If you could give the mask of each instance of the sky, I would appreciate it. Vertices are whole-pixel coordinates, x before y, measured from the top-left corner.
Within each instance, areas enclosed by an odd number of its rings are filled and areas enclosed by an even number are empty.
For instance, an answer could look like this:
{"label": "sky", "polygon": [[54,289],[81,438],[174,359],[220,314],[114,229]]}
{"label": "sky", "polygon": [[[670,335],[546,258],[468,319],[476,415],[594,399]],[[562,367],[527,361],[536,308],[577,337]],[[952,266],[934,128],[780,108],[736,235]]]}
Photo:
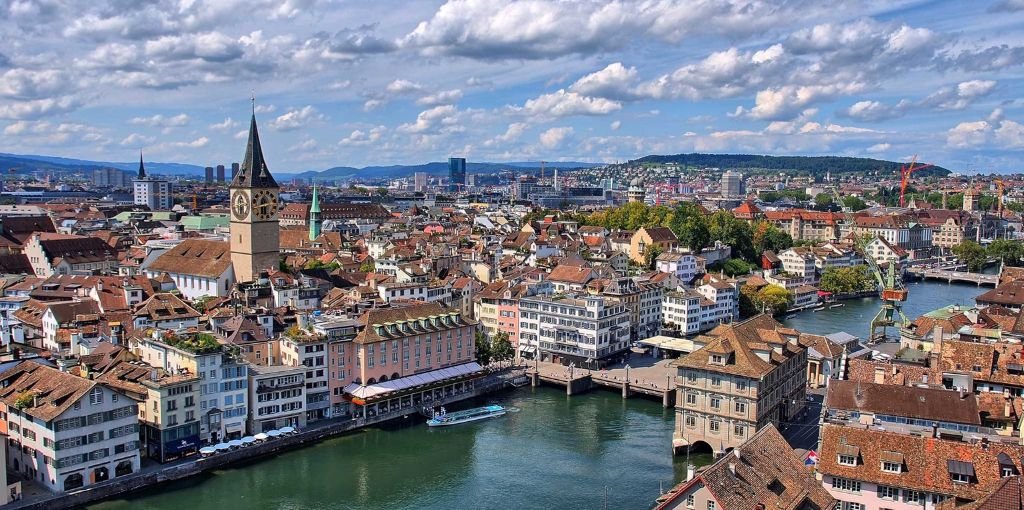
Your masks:
{"label": "sky", "polygon": [[473,161],[622,161],[646,155],[697,152],[861,156],[895,160],[921,159],[964,173],[1024,171],[1024,0],[921,1],[719,0],[409,1],[249,0],[0,0],[0,152],[50,155],[108,161],[131,161],[143,150],[147,160],[212,165],[241,160],[254,97],[264,150],[271,170],[284,173],[332,167],[422,163],[459,155]]}

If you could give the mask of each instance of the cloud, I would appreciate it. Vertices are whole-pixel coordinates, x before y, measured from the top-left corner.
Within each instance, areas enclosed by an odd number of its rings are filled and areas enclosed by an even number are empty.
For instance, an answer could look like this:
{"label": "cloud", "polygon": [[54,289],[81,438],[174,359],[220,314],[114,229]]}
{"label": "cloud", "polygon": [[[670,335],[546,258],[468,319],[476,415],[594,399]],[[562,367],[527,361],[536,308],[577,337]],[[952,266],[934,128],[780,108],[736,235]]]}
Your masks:
{"label": "cloud", "polygon": [[955,53],[951,50],[944,52],[936,61],[936,68],[941,71],[946,71],[954,69],[973,72],[1001,71],[1024,64],[1024,46],[1011,46],[1004,44],[978,49],[974,48],[961,50]]}
{"label": "cloud", "polygon": [[416,122],[402,124],[396,129],[400,132],[415,134],[436,134],[458,132],[463,130],[464,128],[458,124],[459,118],[459,112],[456,107],[449,105],[440,105],[421,112],[417,117]]}
{"label": "cloud", "polygon": [[903,116],[910,105],[909,101],[903,100],[895,105],[889,105],[876,101],[865,100],[853,104],[843,112],[844,116],[863,121],[879,121],[897,118]]}
{"label": "cloud", "polygon": [[67,77],[64,72],[56,70],[42,70],[38,71],[20,68],[14,68],[0,74],[0,97],[4,97],[19,100],[27,100],[43,98],[64,93],[69,89]]}
{"label": "cloud", "polygon": [[310,105],[297,109],[292,109],[270,122],[270,127],[279,131],[288,131],[298,129],[303,127],[311,122],[324,120],[326,118]]}
{"label": "cloud", "polygon": [[189,115],[182,113],[171,117],[165,117],[164,115],[158,114],[148,117],[135,117],[129,120],[129,124],[140,125],[144,125],[154,127],[179,127],[187,125],[190,120]]}
{"label": "cloud", "polygon": [[871,146],[866,149],[867,153],[875,154],[882,153],[886,152],[891,149],[891,143],[879,143]]}
{"label": "cloud", "polygon": [[1024,149],[1024,125],[1015,121],[1004,118],[1001,110],[997,109],[984,120],[960,122],[954,127],[947,131],[946,141],[948,146],[959,149],[1000,149],[1007,150]]}
{"label": "cloud", "polygon": [[587,97],[575,92],[566,92],[563,88],[556,92],[542,95],[536,98],[527,100],[522,107],[512,107],[511,110],[515,112],[521,112],[531,117],[546,119],[580,115],[606,115],[618,111],[623,107],[620,102],[603,98]]}
{"label": "cloud", "polygon": [[254,109],[255,113],[272,113],[276,110],[276,106],[272,104],[257,104]]}
{"label": "cloud", "polygon": [[288,148],[287,152],[291,153],[302,152],[307,152],[316,149],[318,144],[314,139],[310,138],[306,138]]}
{"label": "cloud", "polygon": [[998,13],[1005,12],[1016,12],[1024,10],[1024,0],[1002,0],[995,3],[989,7],[988,12]]}
{"label": "cloud", "polygon": [[618,62],[614,62],[601,70],[582,77],[570,86],[569,90],[585,96],[594,96],[613,99],[626,100],[635,98],[636,94],[632,89],[639,73],[634,66],[627,68]]}
{"label": "cloud", "polygon": [[610,125],[610,129],[614,131],[618,131],[621,126],[621,121],[617,120],[614,120]]}
{"label": "cloud", "polygon": [[338,145],[347,146],[364,146],[372,144],[380,140],[387,130],[386,126],[377,126],[365,131],[358,129],[354,130],[345,138],[339,140]]}
{"label": "cloud", "polygon": [[996,82],[991,80],[972,80],[959,83],[956,87],[943,87],[923,100],[921,106],[930,107],[940,110],[962,110],[968,106],[977,99],[988,95],[996,87]]}
{"label": "cloud", "polygon": [[333,60],[350,61],[369,55],[389,53],[397,49],[397,43],[374,36],[375,25],[365,25],[354,29],[348,28],[339,31],[332,35],[321,33],[315,35],[306,45],[318,45],[322,47],[320,54],[324,59]]}
{"label": "cloud", "polygon": [[498,146],[517,141],[522,136],[529,126],[527,123],[519,122],[514,122],[509,124],[505,132],[492,138],[483,144],[487,147]]}
{"label": "cloud", "polygon": [[430,94],[417,99],[416,104],[424,106],[434,106],[444,104],[453,104],[457,102],[462,98],[463,94],[460,89],[453,89],[438,92],[434,94]]}
{"label": "cloud", "polygon": [[125,146],[134,146],[132,147],[145,146],[151,144],[155,141],[154,137],[142,135],[137,133],[132,133],[120,141],[118,145]]}
{"label": "cloud", "polygon": [[153,40],[147,41],[144,46],[144,52],[146,56],[157,60],[170,61],[197,59],[208,62],[223,63],[241,58],[244,52],[242,44],[239,40],[218,32],[209,32],[207,33],[166,36]]}
{"label": "cloud", "polygon": [[0,104],[0,119],[36,119],[48,116],[69,112],[78,108],[80,104],[77,100],[68,96],[57,98],[38,99],[29,101],[12,102],[5,104]]}
{"label": "cloud", "polygon": [[802,86],[790,85],[758,91],[755,97],[755,106],[748,111],[741,107],[737,110],[736,115],[746,115],[755,119],[770,120],[791,117],[804,108],[817,102],[855,93],[864,89],[866,84],[853,82],[853,83],[821,85],[808,85]]}
{"label": "cloud", "polygon": [[226,117],[222,122],[216,123],[209,125],[209,129],[216,131],[222,131],[226,132],[236,128],[241,124],[239,122],[235,121],[230,117]]}
{"label": "cloud", "polygon": [[554,127],[542,132],[539,136],[539,140],[542,146],[549,149],[552,149],[561,145],[573,134],[574,130],[572,127]]}
{"label": "cloud", "polygon": [[417,83],[403,79],[396,79],[388,84],[385,88],[385,90],[388,94],[395,95],[400,95],[417,93],[423,90],[423,86]]}
{"label": "cloud", "polygon": [[387,103],[386,101],[381,99],[369,99],[364,102],[363,111],[368,112],[372,111]]}

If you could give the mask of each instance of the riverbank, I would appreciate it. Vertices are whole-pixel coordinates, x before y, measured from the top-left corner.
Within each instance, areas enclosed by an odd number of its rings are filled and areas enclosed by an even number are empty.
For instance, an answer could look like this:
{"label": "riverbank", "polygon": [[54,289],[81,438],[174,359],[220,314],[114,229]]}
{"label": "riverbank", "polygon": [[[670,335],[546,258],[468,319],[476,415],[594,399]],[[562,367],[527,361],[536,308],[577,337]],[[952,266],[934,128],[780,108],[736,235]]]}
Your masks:
{"label": "riverbank", "polygon": [[[334,420],[326,420],[295,434],[271,439],[263,443],[216,454],[209,457],[194,457],[170,464],[150,466],[135,473],[88,486],[76,491],[60,494],[46,494],[10,503],[4,508],[15,510],[60,510],[77,508],[111,498],[125,495],[161,484],[189,478],[214,470],[226,468],[316,444],[328,439],[392,421],[418,419],[421,410],[409,407],[368,417],[346,418]],[[451,405],[513,388],[510,384],[514,379],[523,377],[521,370],[508,369],[487,376],[476,383],[471,390],[435,402],[435,406]]]}

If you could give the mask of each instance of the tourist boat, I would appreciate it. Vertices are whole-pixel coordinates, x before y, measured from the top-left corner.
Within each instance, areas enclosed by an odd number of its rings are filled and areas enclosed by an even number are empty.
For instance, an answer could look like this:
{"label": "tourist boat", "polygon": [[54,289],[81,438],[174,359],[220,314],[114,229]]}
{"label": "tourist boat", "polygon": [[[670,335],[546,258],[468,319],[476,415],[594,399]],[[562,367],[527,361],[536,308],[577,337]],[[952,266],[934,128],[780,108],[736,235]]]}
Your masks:
{"label": "tourist boat", "polygon": [[846,305],[843,303],[836,303],[838,304],[833,304],[828,307],[831,309],[842,307]]}
{"label": "tourist boat", "polygon": [[449,413],[442,407],[440,412],[435,412],[432,418],[427,421],[427,425],[433,427],[455,425],[489,418],[506,414],[505,408],[499,405],[488,405],[488,406]]}

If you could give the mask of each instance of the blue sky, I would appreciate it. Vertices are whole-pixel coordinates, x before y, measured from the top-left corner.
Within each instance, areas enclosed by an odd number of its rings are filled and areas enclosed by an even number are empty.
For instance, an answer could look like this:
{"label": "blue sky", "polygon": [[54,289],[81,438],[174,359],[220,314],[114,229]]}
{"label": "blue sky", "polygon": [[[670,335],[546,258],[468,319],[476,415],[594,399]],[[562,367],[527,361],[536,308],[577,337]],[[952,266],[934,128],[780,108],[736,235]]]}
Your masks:
{"label": "blue sky", "polygon": [[0,151],[125,161],[144,149],[147,159],[209,165],[240,160],[253,90],[265,149],[272,171],[291,172],[328,167],[427,162],[457,155],[478,161],[560,160],[617,161],[648,155],[698,151],[774,154],[835,154],[901,160],[913,156],[963,172],[1020,171],[1024,144],[1024,0],[972,1],[920,1],[602,0],[546,1],[452,0],[446,2],[290,0],[94,0],[0,0],[0,147]]}

